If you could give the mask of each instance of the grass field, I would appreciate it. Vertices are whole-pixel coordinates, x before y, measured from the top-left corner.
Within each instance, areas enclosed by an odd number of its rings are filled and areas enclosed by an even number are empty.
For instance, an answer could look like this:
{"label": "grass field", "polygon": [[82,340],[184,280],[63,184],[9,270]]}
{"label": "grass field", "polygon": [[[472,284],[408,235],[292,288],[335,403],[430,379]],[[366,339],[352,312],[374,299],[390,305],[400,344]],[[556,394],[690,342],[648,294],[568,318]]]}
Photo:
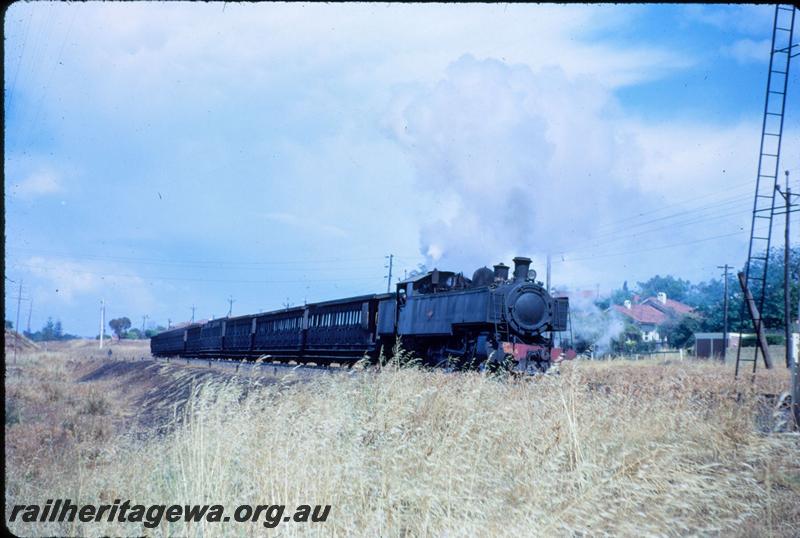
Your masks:
{"label": "grass field", "polygon": [[378,536],[652,536],[717,535],[790,537],[800,535],[800,438],[794,433],[770,433],[777,425],[768,407],[759,404],[759,394],[784,391],[788,375],[785,369],[759,373],[755,386],[733,382],[729,367],[686,360],[575,362],[563,366],[561,375],[521,381],[389,367],[379,372],[357,370],[299,380],[298,376],[247,374],[140,359],[147,354],[140,348],[116,348],[112,359],[90,358],[93,348],[76,342],[58,350],[21,355],[16,365],[9,364],[6,381],[6,519],[11,506],[61,498],[96,504],[125,499],[147,504],[223,504],[227,511],[240,504],[332,505],[326,523],[283,523],[271,531],[259,523],[165,523],[152,530],[135,523],[9,523],[10,529],[20,536],[61,535],[248,536],[308,534]]}

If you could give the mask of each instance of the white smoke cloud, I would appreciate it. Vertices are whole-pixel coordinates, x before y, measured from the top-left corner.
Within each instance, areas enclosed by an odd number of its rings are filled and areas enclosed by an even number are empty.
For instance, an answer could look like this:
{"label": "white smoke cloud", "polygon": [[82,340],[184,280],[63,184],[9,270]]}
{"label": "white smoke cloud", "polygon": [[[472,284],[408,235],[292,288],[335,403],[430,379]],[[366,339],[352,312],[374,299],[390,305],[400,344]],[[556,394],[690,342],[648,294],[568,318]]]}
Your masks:
{"label": "white smoke cloud", "polygon": [[634,136],[622,125],[613,96],[608,89],[589,77],[568,78],[560,68],[548,68],[535,72],[528,67],[465,55],[450,65],[443,80],[431,88],[397,97],[390,118],[391,135],[403,147],[415,167],[420,187],[431,196],[441,211],[430,216],[421,228],[420,249],[430,261],[464,268],[521,254],[526,255],[563,250],[577,240],[591,239],[593,227],[608,214],[617,214],[623,204],[635,207],[639,198],[634,171],[640,167]]}
{"label": "white smoke cloud", "polygon": [[570,312],[574,339],[591,343],[591,350],[596,355],[601,355],[610,352],[612,340],[618,338],[624,329],[625,323],[619,314],[613,310],[606,312],[597,307],[594,301],[594,297],[587,297],[579,293],[570,294]]}

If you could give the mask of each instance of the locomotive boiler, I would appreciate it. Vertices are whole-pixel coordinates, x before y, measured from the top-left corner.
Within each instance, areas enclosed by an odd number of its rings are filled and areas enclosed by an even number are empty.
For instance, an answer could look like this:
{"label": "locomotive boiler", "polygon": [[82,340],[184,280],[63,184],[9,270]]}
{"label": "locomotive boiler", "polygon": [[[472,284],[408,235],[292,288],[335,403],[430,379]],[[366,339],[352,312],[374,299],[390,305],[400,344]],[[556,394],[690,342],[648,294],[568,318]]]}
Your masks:
{"label": "locomotive boiler", "polygon": [[219,319],[163,332],[150,339],[153,356],[166,356],[252,359],[261,357],[272,361],[324,364],[352,364],[366,356],[375,360],[381,355],[390,356],[398,345],[428,365],[459,369],[492,369],[501,368],[530,373],[543,372],[562,357],[562,350],[554,346],[554,336],[567,329],[569,310],[568,298],[551,296],[530,268],[530,258],[516,257],[512,275],[504,264],[480,268],[469,279],[461,273],[435,270],[398,282],[393,293],[367,295],[317,303],[258,314]]}

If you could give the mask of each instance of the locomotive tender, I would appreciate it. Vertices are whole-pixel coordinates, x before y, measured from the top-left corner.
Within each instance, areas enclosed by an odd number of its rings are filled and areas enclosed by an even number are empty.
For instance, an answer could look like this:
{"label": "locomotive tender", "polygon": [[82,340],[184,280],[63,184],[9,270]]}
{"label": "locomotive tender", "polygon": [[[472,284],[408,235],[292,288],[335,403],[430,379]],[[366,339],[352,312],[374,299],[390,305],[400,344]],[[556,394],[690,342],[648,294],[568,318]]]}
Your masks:
{"label": "locomotive tender", "polygon": [[569,304],[567,297],[552,297],[536,278],[529,258],[516,257],[513,275],[509,276],[509,267],[499,263],[493,269],[479,268],[470,280],[459,273],[435,270],[399,282],[394,293],[374,294],[316,303],[264,313],[218,319],[163,332],[151,338],[151,353],[160,356],[256,359],[261,356],[273,361],[324,364],[352,364],[366,356],[376,360],[381,352],[390,357],[397,342],[428,365],[468,369],[500,366],[523,372],[545,372],[560,356],[561,350],[553,347],[553,333],[567,330]]}

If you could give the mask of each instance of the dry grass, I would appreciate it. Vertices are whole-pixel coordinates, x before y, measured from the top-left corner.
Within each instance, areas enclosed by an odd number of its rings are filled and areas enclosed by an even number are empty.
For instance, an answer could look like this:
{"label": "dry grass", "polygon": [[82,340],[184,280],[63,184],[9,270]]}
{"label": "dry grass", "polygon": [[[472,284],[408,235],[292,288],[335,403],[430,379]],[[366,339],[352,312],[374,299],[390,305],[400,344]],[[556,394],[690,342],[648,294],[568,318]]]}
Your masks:
{"label": "dry grass", "polygon": [[[100,376],[97,361],[74,361],[74,355],[51,353],[25,357],[20,375],[6,379],[7,402],[12,401],[20,420],[6,424],[7,505],[64,497],[89,504],[128,498],[140,503],[221,503],[230,511],[238,504],[329,504],[333,507],[327,523],[281,525],[270,533],[381,536],[565,536],[671,536],[694,535],[791,536],[800,535],[800,442],[796,434],[765,433],[771,417],[760,408],[758,394],[786,386],[785,370],[760,375],[754,391],[748,383],[734,384],[729,367],[687,361],[581,362],[565,365],[560,376],[517,381],[389,367],[381,371],[319,376],[306,382],[236,377],[234,373],[207,375],[173,364],[136,363],[140,368],[106,368]],[[153,530],[134,524],[76,524],[72,526],[12,523],[10,528],[21,535],[265,535],[261,523],[164,524]],[[162,409],[189,401],[170,415],[157,414],[142,422],[140,411],[159,400]],[[142,429],[153,430],[152,418],[172,417],[164,434],[142,437]]]}

